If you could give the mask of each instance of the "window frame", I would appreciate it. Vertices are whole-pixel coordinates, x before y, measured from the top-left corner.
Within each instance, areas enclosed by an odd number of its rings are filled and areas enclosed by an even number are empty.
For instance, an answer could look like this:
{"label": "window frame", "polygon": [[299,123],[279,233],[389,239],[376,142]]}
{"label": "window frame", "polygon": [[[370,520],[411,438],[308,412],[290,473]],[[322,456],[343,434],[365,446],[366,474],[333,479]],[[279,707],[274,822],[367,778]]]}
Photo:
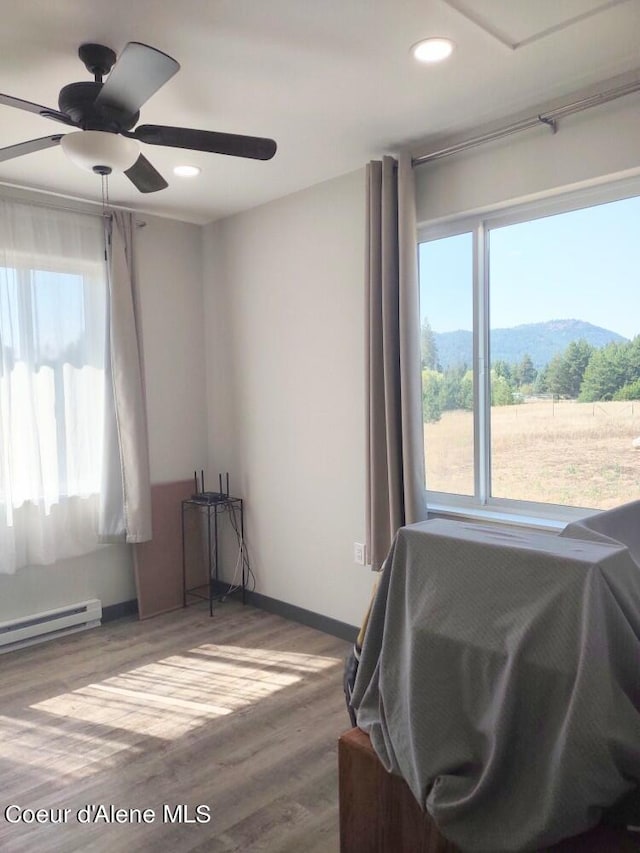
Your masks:
{"label": "window frame", "polygon": [[[489,307],[489,236],[492,229],[508,226],[634,197],[640,197],[640,176],[598,182],[576,188],[563,188],[524,199],[506,202],[466,214],[454,215],[418,224],[416,240],[419,270],[419,244],[467,233],[472,234],[473,353],[472,357],[474,410],[473,415],[474,496],[425,489],[424,496],[429,514],[469,518],[561,530],[570,521],[597,510],[590,508],[491,497],[491,415],[490,398]],[[421,309],[417,319],[420,325]]]}

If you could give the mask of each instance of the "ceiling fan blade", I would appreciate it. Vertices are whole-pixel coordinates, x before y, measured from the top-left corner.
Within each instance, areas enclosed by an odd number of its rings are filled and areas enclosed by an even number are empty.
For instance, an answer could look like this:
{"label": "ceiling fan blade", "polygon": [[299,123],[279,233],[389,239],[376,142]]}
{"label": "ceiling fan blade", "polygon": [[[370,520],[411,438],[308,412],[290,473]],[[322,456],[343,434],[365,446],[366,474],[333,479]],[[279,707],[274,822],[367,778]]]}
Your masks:
{"label": "ceiling fan blade", "polygon": [[152,125],[140,125],[130,135],[140,141],[155,145],[160,145],[262,160],[269,160],[274,156],[277,146],[274,140],[266,138],[255,137],[175,127]]}
{"label": "ceiling fan blade", "polygon": [[167,188],[168,184],[162,176],[143,155],[140,155],[134,165],[123,173],[127,176],[140,192],[146,193],[155,192]]}
{"label": "ceiling fan blade", "polygon": [[0,104],[17,108],[28,111],[71,125],[75,124],[71,118],[66,113],[31,102],[8,95],[0,93]]}
{"label": "ceiling fan blade", "polygon": [[20,143],[0,149],[0,163],[26,154],[45,149],[58,145],[64,134],[49,136]]}
{"label": "ceiling fan blade", "polygon": [[124,109],[132,115],[139,111],[140,107],[179,70],[180,66],[176,60],[157,49],[141,43],[129,42],[125,47],[103,86],[95,102],[98,106]]}

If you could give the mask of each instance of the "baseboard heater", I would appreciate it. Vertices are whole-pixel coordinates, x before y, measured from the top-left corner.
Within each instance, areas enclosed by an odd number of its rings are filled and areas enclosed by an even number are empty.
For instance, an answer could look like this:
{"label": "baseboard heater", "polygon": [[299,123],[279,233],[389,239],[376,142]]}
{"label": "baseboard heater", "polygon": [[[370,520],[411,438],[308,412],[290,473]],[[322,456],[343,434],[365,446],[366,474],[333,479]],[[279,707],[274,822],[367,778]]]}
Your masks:
{"label": "baseboard heater", "polygon": [[62,607],[0,623],[0,654],[30,645],[101,625],[102,611],[101,600],[93,599],[84,602],[76,603]]}

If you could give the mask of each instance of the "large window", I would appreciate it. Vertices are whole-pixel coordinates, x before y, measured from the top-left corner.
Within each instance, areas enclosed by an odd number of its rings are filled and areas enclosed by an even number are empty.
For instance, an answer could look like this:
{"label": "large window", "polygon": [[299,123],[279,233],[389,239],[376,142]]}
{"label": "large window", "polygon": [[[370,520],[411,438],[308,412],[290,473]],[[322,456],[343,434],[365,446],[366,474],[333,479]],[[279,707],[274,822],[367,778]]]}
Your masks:
{"label": "large window", "polygon": [[419,251],[426,487],[431,504],[504,508],[562,514],[560,507],[607,508],[640,497],[640,360],[640,188],[628,186],[597,191],[427,229],[420,234]]}
{"label": "large window", "polygon": [[0,571],[10,572],[23,565],[49,562],[96,548],[98,540],[99,501],[104,479],[107,383],[105,370],[107,317],[105,244],[101,218],[6,202],[0,202],[0,416]]}
{"label": "large window", "polygon": [[11,493],[11,502],[16,508],[29,501],[43,504],[48,511],[60,498],[98,494],[100,490],[104,410],[105,299],[102,268],[98,265],[93,276],[27,268],[0,268],[0,334],[3,344],[2,364],[6,369],[0,383],[6,476],[3,491]]}

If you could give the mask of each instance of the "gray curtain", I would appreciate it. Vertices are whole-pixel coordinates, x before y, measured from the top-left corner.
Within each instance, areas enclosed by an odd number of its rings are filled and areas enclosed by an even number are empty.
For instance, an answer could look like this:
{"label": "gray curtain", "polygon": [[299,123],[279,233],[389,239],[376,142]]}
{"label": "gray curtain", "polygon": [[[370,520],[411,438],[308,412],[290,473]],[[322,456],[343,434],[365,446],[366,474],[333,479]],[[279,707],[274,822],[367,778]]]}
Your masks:
{"label": "gray curtain", "polygon": [[390,156],[367,165],[366,296],[367,309],[366,344],[367,468],[366,532],[369,561],[374,569],[380,569],[398,528],[426,518],[424,483],[424,454],[422,418],[419,304],[414,183],[410,158],[403,155],[397,161]]}
{"label": "gray curtain", "polygon": [[111,378],[113,385],[113,409],[106,412],[107,421],[112,420],[115,425],[112,441],[117,441],[118,452],[109,457],[120,461],[119,471],[112,464],[105,487],[101,522],[102,532],[106,539],[124,528],[126,541],[132,543],[148,541],[152,538],[150,472],[142,363],[138,331],[136,325],[134,296],[133,243],[134,224],[132,214],[122,211],[115,211],[107,223],[108,276],[109,282],[109,347]]}

